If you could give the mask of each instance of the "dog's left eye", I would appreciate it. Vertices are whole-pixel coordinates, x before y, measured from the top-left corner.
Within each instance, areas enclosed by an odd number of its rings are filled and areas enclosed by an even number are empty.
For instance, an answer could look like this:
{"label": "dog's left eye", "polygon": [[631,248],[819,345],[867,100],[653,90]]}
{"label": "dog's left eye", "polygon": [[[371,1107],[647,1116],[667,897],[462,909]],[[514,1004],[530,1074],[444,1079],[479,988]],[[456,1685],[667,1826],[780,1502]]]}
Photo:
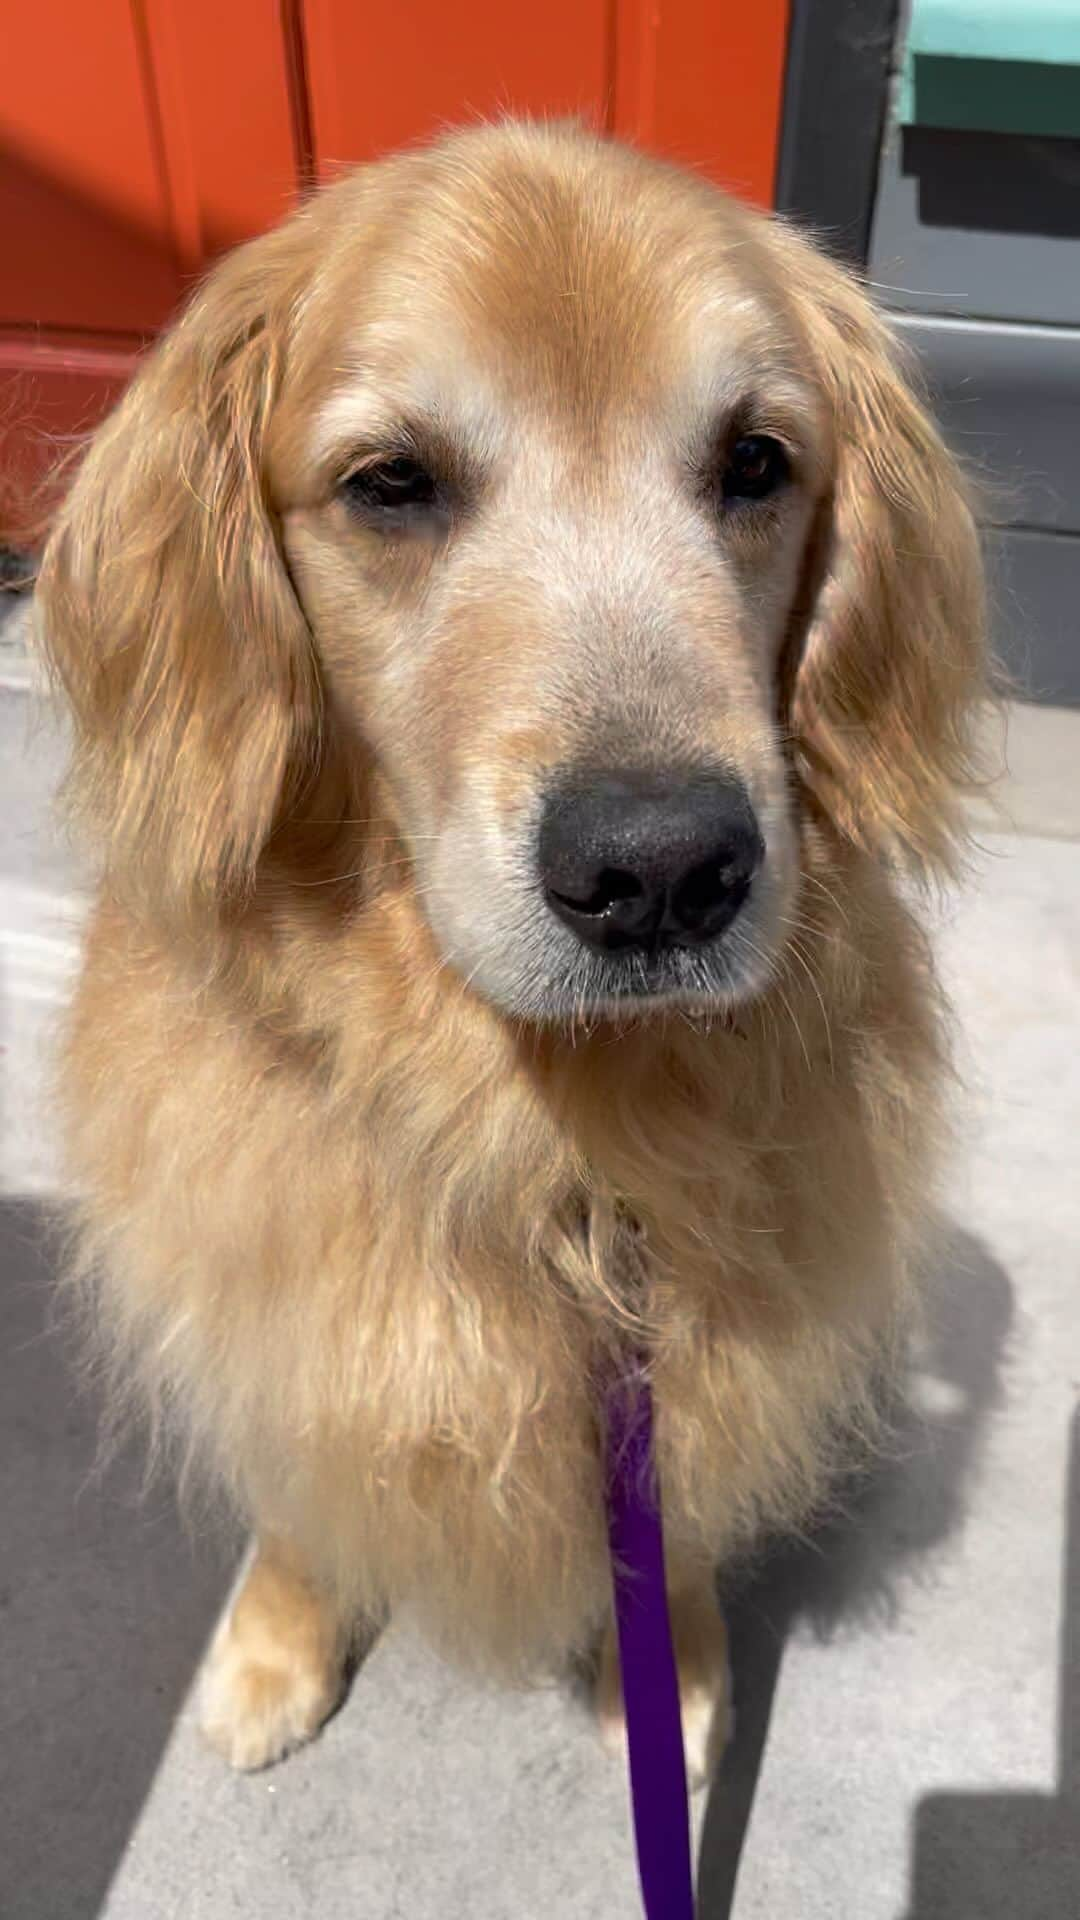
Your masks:
{"label": "dog's left eye", "polygon": [[770,435],[757,434],[740,437],[732,444],[721,477],[721,491],[724,501],[760,500],[777,491],[789,477],[790,467],[787,454],[779,441]]}
{"label": "dog's left eye", "polygon": [[375,515],[397,514],[405,510],[435,508],[440,502],[439,489],[433,476],[417,461],[405,455],[388,458],[357,469],[342,481],[340,491],[347,505],[362,514]]}

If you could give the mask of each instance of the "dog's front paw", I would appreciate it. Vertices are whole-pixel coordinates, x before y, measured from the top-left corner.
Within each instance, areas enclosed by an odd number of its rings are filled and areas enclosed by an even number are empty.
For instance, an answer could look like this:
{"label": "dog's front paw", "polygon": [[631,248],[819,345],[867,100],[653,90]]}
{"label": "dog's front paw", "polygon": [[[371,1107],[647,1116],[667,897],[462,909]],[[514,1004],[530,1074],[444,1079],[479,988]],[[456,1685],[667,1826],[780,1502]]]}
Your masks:
{"label": "dog's front paw", "polygon": [[227,1619],[210,1650],[203,1678],[199,1719],[204,1738],[235,1770],[254,1771],[271,1765],[314,1736],[336,1706],[340,1691],[340,1675],[283,1649],[279,1659],[261,1649],[261,1657],[246,1648]]}
{"label": "dog's front paw", "polygon": [[[717,1768],[733,1732],[734,1710],[730,1703],[730,1690],[726,1674],[715,1688],[696,1683],[680,1689],[680,1704],[688,1790],[697,1793],[708,1784]],[[620,1690],[615,1698],[598,1707],[597,1718],[601,1738],[608,1751],[625,1759],[627,1744],[626,1725]]]}
{"label": "dog's front paw", "polygon": [[692,1793],[707,1786],[718,1767],[734,1730],[734,1710],[731,1703],[730,1676],[726,1666],[710,1686],[696,1681],[681,1688],[681,1712],[688,1787]]}
{"label": "dog's front paw", "polygon": [[[681,1716],[688,1786],[692,1793],[708,1784],[719,1763],[735,1727],[724,1621],[710,1595],[675,1595],[670,1602],[673,1638],[678,1672]],[[602,1641],[594,1704],[601,1737],[608,1750],[625,1756],[626,1731],[616,1635],[612,1625]]]}
{"label": "dog's front paw", "polygon": [[233,1602],[212,1643],[203,1674],[200,1721],[204,1737],[234,1768],[249,1772],[272,1764],[314,1736],[336,1706],[344,1689],[347,1637],[333,1602],[277,1541],[263,1541],[252,1559]]}

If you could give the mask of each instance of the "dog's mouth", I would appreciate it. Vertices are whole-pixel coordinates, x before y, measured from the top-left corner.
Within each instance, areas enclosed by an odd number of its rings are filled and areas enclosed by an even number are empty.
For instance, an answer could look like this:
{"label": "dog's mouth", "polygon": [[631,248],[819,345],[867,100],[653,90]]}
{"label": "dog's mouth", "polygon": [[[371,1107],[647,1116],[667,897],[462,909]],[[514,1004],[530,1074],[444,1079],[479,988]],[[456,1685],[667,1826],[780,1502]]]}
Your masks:
{"label": "dog's mouth", "polygon": [[525,834],[479,838],[470,821],[437,843],[438,862],[418,900],[445,959],[473,993],[518,1023],[564,1029],[680,1014],[710,1023],[768,991],[780,958],[788,847],[783,818],[769,814],[770,851],[743,783],[727,773],[671,783],[650,775],[609,775],[583,786],[562,782],[545,803],[538,836],[530,819]]}
{"label": "dog's mouth", "polygon": [[647,946],[617,946],[592,954],[578,953],[562,979],[550,984],[544,996],[543,1018],[559,1025],[608,1018],[637,1018],[672,1010],[707,1019],[722,1018],[763,990],[772,971],[764,957],[746,950],[733,929],[726,938],[705,946],[659,940]]}

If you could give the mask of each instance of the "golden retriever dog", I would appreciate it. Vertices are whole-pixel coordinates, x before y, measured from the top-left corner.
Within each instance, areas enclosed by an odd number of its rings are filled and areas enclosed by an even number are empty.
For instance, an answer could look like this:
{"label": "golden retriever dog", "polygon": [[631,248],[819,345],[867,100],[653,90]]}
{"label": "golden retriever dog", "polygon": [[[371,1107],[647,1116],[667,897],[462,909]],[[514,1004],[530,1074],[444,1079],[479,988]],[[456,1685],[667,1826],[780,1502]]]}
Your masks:
{"label": "golden retriever dog", "polygon": [[909,873],[940,870],[953,849],[983,671],[978,545],[960,481],[858,284],[796,233],[680,172],[569,126],[480,127],[348,175],[215,269],[92,444],[53,530],[39,587],[45,645],[74,717],[73,793],[102,853],[100,892],[63,1054],[63,1110],[79,1223],[78,1275],[118,1402],[148,1409],[156,1437],[224,1487],[256,1537],[255,1558],[207,1661],[204,1727],[234,1766],[261,1767],[315,1733],[340,1696],[350,1643],[393,1613],[413,1618],[452,1655],[524,1679],[592,1649],[602,1714],[618,1725],[602,1443],[605,1382],[642,1352],[653,1382],[672,1612],[694,1770],[724,1709],[725,1645],[713,1569],[773,1529],[801,1525],[872,1422],[876,1383],[898,1352],[933,1149],[941,1018]]}

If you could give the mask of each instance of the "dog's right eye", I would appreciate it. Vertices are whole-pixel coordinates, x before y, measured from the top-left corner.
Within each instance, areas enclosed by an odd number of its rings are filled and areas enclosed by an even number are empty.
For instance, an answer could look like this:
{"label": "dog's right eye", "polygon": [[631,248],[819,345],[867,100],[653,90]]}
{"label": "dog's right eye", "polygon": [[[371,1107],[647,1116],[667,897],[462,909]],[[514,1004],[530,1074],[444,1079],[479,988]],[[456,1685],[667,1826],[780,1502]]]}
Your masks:
{"label": "dog's right eye", "polygon": [[409,510],[433,509],[441,504],[439,488],[433,476],[417,461],[405,454],[378,461],[356,469],[341,482],[340,494],[350,509],[366,517],[396,518]]}

